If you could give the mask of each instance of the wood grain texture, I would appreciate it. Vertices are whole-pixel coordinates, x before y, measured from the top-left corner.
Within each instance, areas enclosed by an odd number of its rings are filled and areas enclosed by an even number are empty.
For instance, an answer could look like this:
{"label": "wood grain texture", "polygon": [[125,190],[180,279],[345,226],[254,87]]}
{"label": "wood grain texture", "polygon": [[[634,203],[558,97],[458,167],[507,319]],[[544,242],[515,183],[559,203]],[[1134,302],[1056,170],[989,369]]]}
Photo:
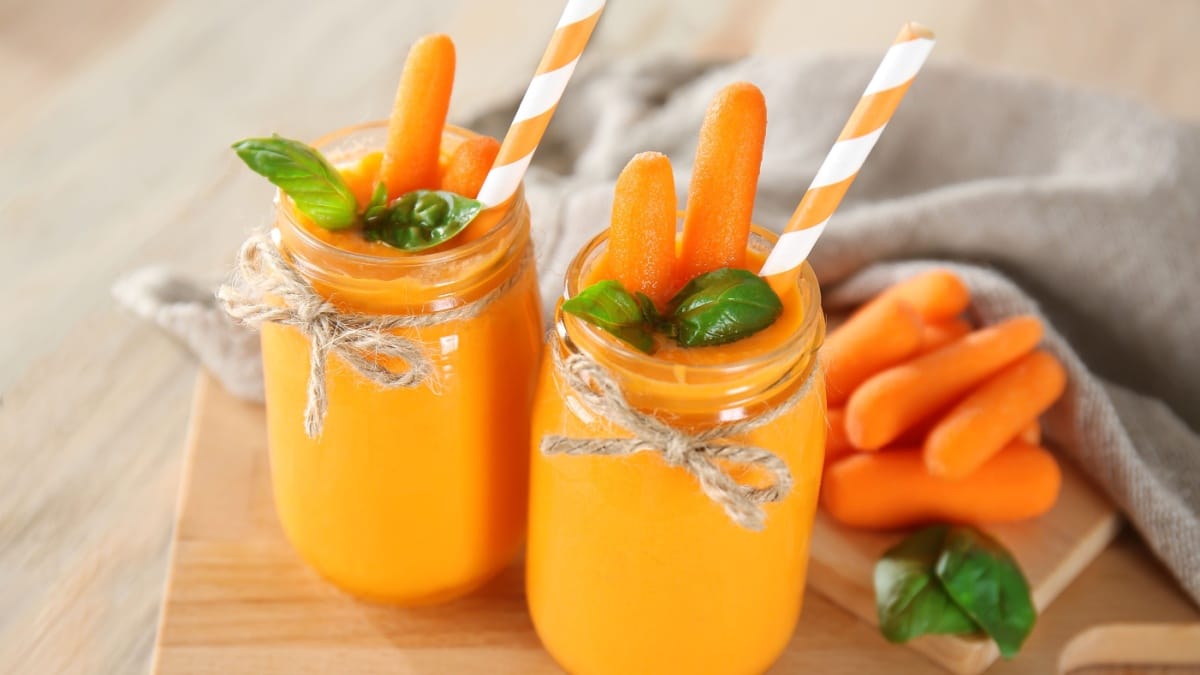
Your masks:
{"label": "wood grain texture", "polygon": [[[263,407],[236,400],[205,375],[198,379],[170,579],[160,632],[156,669],[160,674],[380,672],[529,673],[561,672],[540,646],[525,608],[521,564],[517,561],[478,593],[447,605],[416,609],[399,609],[359,602],[337,591],[304,565],[284,538],[272,507]],[[997,664],[989,673],[1053,673],[1063,644],[1089,626],[1116,621],[1182,622],[1200,620],[1200,613],[1190,606],[1135,539],[1126,536],[1101,555],[1041,616],[1036,630],[1018,658]],[[810,588],[797,634],[772,672],[867,673],[941,673],[945,671],[909,648],[886,644],[875,628]],[[1012,533],[1003,536],[1011,544],[1016,541]],[[1111,650],[1101,655],[1111,664]]]}
{"label": "wood grain texture", "polygon": [[[148,663],[163,580],[194,367],[173,343],[115,310],[107,289],[121,272],[156,262],[213,279],[223,274],[244,234],[267,218],[270,188],[239,168],[227,145],[239,137],[273,131],[309,138],[387,112],[404,53],[416,35],[447,30],[458,39],[460,74],[450,117],[456,120],[523,87],[559,12],[560,0],[349,0],[317,3],[162,0],[0,0],[0,313],[0,578],[0,672],[139,672]],[[651,53],[730,56],[826,48],[877,49],[891,39],[901,19],[917,18],[939,29],[938,59],[989,64],[1134,96],[1191,119],[1200,119],[1200,92],[1192,80],[1200,48],[1190,29],[1200,23],[1200,2],[1110,0],[1097,12],[1088,3],[1036,0],[1019,6],[982,0],[932,1],[644,0],[612,3],[591,43],[584,68],[615,57]],[[812,658],[846,643],[809,642]],[[870,631],[847,616],[841,625],[870,639]],[[805,665],[807,656],[789,656],[781,667]]]}

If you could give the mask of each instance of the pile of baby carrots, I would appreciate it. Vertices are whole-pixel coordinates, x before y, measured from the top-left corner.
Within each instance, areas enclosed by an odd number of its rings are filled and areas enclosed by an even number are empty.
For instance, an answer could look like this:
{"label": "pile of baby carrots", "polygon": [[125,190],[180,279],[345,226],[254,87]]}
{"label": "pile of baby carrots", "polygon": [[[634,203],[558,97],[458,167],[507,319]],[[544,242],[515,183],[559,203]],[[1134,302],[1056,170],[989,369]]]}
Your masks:
{"label": "pile of baby carrots", "polygon": [[701,274],[728,267],[746,268],[746,252],[766,130],[766,107],[763,93],[753,84],[741,82],[724,87],[712,100],[703,122],[687,198],[681,244],[676,246],[676,194],[671,160],[657,152],[644,152],[633,157],[620,174],[615,187],[608,252],[609,272],[630,292],[643,292],[661,307],[687,282]]}
{"label": "pile of baby carrots", "polygon": [[448,157],[443,158],[441,144],[452,92],[456,65],[456,48],[450,37],[441,33],[423,37],[412,46],[406,59],[389,121],[384,151],[366,154],[357,163],[341,168],[342,175],[362,207],[367,204],[378,182],[384,181],[390,200],[417,189],[442,189],[472,198],[477,195],[499,151],[500,143],[492,137],[475,136],[459,144]]}
{"label": "pile of baby carrots", "polygon": [[1061,473],[1053,456],[1041,446],[1039,418],[1062,394],[1066,384],[1065,370],[1051,354],[1037,349],[1043,334],[1043,324],[1034,316],[1019,316],[975,330],[962,316],[971,302],[968,288],[954,273],[937,269],[894,285],[860,308],[829,336],[822,351],[826,370],[830,427],[821,497],[822,507],[837,520],[849,526],[880,529],[943,521],[980,523],[1016,521],[1036,517],[1053,507],[1061,485]]}

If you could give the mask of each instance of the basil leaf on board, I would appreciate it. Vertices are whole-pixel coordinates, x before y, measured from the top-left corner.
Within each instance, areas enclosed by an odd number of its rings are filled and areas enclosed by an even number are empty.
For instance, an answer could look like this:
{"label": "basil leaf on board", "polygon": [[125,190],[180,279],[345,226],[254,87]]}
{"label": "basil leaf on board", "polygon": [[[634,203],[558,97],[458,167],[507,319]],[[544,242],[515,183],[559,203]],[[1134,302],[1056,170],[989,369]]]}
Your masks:
{"label": "basil leaf on board", "polygon": [[648,354],[654,351],[654,339],[649,329],[642,301],[627,291],[617,280],[603,280],[588,287],[562,304],[562,309],[598,327]]}
{"label": "basil leaf on board", "polygon": [[874,582],[879,626],[884,637],[890,641],[900,643],[925,634],[964,634],[977,632],[979,628],[969,615],[959,608],[938,579],[934,571],[950,527],[945,525],[934,525],[918,531],[884,553],[874,568]]}
{"label": "basil leaf on board", "polygon": [[954,527],[947,532],[935,569],[938,578],[953,601],[975,621],[997,644],[1002,655],[1008,658],[1016,654],[1031,631],[1036,620],[1036,610],[1033,605],[1027,581],[1013,557],[999,542],[974,528]]}
{"label": "basil leaf on board", "polygon": [[301,142],[274,135],[270,138],[250,138],[237,142],[232,146],[238,155],[251,169],[265,177],[291,198],[297,209],[323,229],[338,230],[349,228],[357,222],[357,205],[355,197],[338,172],[319,151]]}
{"label": "basil leaf on board", "polygon": [[403,195],[394,200],[385,208],[378,208],[364,217],[364,237],[369,241],[379,241],[406,251],[421,251],[441,244],[459,234],[476,217],[483,207],[481,202],[448,191],[434,190],[416,190]]}
{"label": "basil leaf on board", "polygon": [[670,302],[669,318],[676,328],[678,342],[685,347],[707,346],[729,343],[749,336],[765,328],[775,321],[783,309],[782,302],[767,282],[749,271],[733,268],[724,268],[698,276],[688,283]]}

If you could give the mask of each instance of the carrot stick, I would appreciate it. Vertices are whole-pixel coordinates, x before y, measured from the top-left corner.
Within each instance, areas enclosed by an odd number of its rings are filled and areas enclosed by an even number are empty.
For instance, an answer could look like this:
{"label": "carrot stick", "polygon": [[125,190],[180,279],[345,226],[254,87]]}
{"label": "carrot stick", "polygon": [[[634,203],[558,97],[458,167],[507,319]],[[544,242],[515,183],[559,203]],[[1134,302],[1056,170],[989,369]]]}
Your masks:
{"label": "carrot stick", "polygon": [[899,300],[885,298],[867,303],[827,337],[821,351],[825,364],[827,402],[831,406],[842,405],[857,386],[873,375],[908,358],[917,352],[921,344],[923,327],[919,316],[911,306]]}
{"label": "carrot stick", "polygon": [[968,334],[973,330],[971,324],[962,318],[952,318],[924,324],[922,331],[920,353],[927,353],[940,348]]}
{"label": "carrot stick", "polygon": [[475,198],[494,162],[500,148],[500,142],[490,136],[475,136],[461,142],[451,155],[442,176],[440,188],[470,198]]}
{"label": "carrot stick", "polygon": [[985,463],[973,474],[963,480],[950,480],[933,476],[927,472],[919,449],[899,449],[847,457],[826,469],[820,495],[821,504],[833,518],[848,526],[875,529],[887,529],[941,521],[976,523],[1011,522],[1036,517],[1048,511],[1056,501],[1061,485],[1061,473],[1055,458],[1041,447],[1015,441]]}
{"label": "carrot stick", "polygon": [[713,98],[702,126],[687,199],[680,259],[680,285],[701,274],[725,267],[745,267],[745,248],[748,240],[765,136],[766,122],[765,100],[760,90],[752,84],[741,82],[728,85]]}
{"label": "carrot stick", "polygon": [[620,173],[615,186],[608,251],[609,269],[628,291],[645,293],[661,308],[669,301],[675,289],[675,265],[676,198],[672,166],[667,156],[654,152],[645,152],[634,156]]}
{"label": "carrot stick", "polygon": [[381,172],[388,189],[389,198],[393,199],[413,190],[434,188],[438,183],[438,164],[441,141],[453,85],[456,58],[454,44],[447,35],[435,34],[423,37],[411,47],[406,60],[390,118]]}
{"label": "carrot stick", "polygon": [[912,426],[949,405],[984,379],[1033,349],[1042,337],[1042,323],[1034,316],[1019,316],[971,334],[938,350],[886,370],[870,378],[854,391],[846,405],[846,428],[848,436],[856,448],[872,450],[883,447]]}
{"label": "carrot stick", "polygon": [[827,412],[828,431],[827,431],[824,463],[826,467],[843,458],[856,452],[855,448],[850,444],[845,434],[844,413],[843,408],[829,408]]}
{"label": "carrot stick", "polygon": [[1034,445],[1040,445],[1042,438],[1042,430],[1039,421],[1036,419],[1031,422],[1019,433],[1017,438],[1022,441]]}
{"label": "carrot stick", "polygon": [[340,168],[339,172],[349,188],[354,194],[360,209],[366,206],[370,199],[379,180],[379,173],[383,154],[379,152],[373,152],[365,155],[356,163]]}
{"label": "carrot stick", "polygon": [[918,275],[889,287],[880,294],[879,298],[889,297],[904,300],[913,306],[925,321],[934,322],[954,318],[966,310],[970,302],[969,290],[959,277],[952,272],[942,269],[935,269]]}
{"label": "carrot stick", "polygon": [[[936,425],[952,406],[948,406],[946,410],[940,411],[926,418],[902,432],[890,445],[901,447],[923,447],[926,439]],[[1021,440],[1032,445],[1041,445],[1041,428],[1038,420],[1034,419],[1028,424],[1015,436],[1011,440]]]}
{"label": "carrot stick", "polygon": [[926,438],[923,450],[924,461],[931,474],[950,479],[960,479],[969,475],[1013,439],[1061,396],[1066,384],[1065,371],[1055,358],[1046,352],[1035,351],[997,373],[968,395],[937,423]]}

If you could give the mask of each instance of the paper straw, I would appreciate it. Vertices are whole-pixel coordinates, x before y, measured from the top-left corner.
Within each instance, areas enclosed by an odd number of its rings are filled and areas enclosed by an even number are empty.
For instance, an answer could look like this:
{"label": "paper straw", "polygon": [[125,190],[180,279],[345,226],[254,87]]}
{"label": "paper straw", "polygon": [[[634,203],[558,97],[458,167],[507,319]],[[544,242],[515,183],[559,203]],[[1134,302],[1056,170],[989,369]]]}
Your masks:
{"label": "paper straw", "polygon": [[888,50],[834,145],[826,157],[760,271],[760,276],[771,277],[773,287],[785,287],[809,254],[934,46],[934,36],[930,30],[911,21],[904,26],[893,44]]}
{"label": "paper straw", "polygon": [[605,5],[605,0],[568,0],[561,17],[499,150],[497,157],[476,198],[488,206],[500,205],[514,195]]}

